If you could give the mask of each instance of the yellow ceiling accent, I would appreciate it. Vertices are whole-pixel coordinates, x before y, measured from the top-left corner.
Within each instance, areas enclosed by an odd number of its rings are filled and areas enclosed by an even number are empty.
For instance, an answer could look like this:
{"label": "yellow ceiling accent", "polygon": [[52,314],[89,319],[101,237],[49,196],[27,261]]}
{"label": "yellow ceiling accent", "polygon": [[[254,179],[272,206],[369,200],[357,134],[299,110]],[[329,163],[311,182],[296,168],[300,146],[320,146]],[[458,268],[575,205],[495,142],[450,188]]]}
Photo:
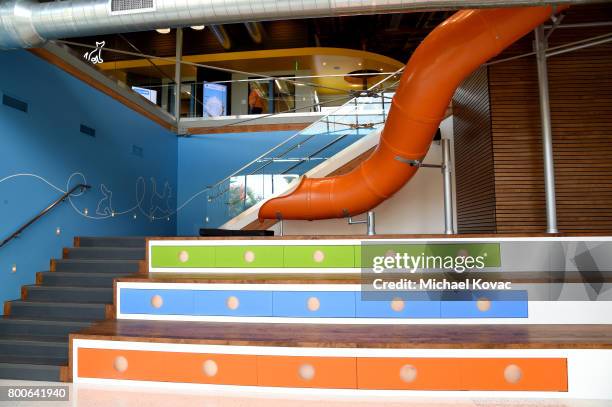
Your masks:
{"label": "yellow ceiling accent", "polygon": [[[231,52],[183,56],[183,61],[254,73],[282,71],[295,71],[297,64],[298,70],[308,70],[313,76],[326,75],[343,75],[358,70],[372,70],[388,72],[392,72],[402,67],[403,63],[394,59],[372,52],[340,48],[315,47]],[[121,71],[132,72],[154,77],[160,76],[159,72],[145,59],[136,59],[113,62],[107,62],[97,65],[101,69],[107,71]],[[342,76],[322,78],[314,78],[308,81],[324,86],[342,89],[360,88],[357,84],[350,85]],[[153,59],[155,64],[171,78],[174,74],[174,62],[170,59]],[[182,68],[184,77],[195,77],[195,67],[184,63]],[[319,93],[335,93],[331,89],[319,88]],[[380,78],[372,78],[372,82]]]}

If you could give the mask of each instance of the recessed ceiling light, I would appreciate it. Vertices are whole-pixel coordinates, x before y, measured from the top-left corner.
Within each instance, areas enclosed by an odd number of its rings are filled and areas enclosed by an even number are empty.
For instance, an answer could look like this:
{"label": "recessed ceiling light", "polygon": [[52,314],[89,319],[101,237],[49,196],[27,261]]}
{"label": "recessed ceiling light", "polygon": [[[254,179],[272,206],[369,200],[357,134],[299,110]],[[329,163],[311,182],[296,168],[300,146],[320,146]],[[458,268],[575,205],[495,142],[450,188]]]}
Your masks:
{"label": "recessed ceiling light", "polygon": [[156,29],[156,31],[160,34],[166,34],[170,33],[171,29],[169,28],[159,28],[161,29]]}
{"label": "recessed ceiling light", "polygon": [[385,70],[382,68],[380,68],[379,71],[382,72]]}
{"label": "recessed ceiling light", "polygon": [[327,62],[323,61],[322,64],[323,66],[327,66]]}
{"label": "recessed ceiling light", "polygon": [[197,31],[203,30],[205,27],[205,25],[197,25],[195,26],[191,26],[190,28]]}
{"label": "recessed ceiling light", "polygon": [[360,63],[359,61],[358,66],[362,66],[363,65],[361,61]]}

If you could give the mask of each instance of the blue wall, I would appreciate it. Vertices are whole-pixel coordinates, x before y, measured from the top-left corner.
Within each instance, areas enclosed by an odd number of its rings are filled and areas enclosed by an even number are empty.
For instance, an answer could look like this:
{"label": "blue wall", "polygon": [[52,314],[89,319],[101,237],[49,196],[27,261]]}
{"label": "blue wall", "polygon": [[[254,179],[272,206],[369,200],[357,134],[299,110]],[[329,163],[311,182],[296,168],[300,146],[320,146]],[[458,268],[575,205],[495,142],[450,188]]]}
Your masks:
{"label": "blue wall", "polygon": [[[93,189],[71,200],[75,208],[67,201],[29,229],[19,238],[0,249],[0,301],[18,298],[20,285],[34,283],[36,272],[47,270],[50,258],[61,258],[61,248],[72,245],[72,237],[82,235],[174,235],[176,231],[175,216],[166,221],[166,215],[176,209],[177,157],[177,139],[175,135],[111,98],[26,51],[0,52],[0,92],[27,102],[30,109],[25,113],[0,104],[0,137],[1,141],[0,180],[0,238],[4,238],[62,194],[42,180],[31,176],[8,177],[20,173],[35,174],[62,190],[83,181],[81,176],[72,174],[81,172]],[[94,128],[97,134],[93,138],[80,132],[81,123]],[[152,221],[146,218],[151,215],[163,219]],[[152,194],[153,184],[157,184],[157,195]],[[17,265],[17,273],[11,273],[13,263]],[[92,219],[83,216],[86,207]],[[56,235],[56,227],[61,228],[61,235]]]}
{"label": "blue wall", "polygon": [[[178,146],[178,202],[179,206],[209,185],[213,184],[222,179],[293,134],[296,131],[237,133],[202,135],[179,139]],[[204,226],[204,218],[206,214],[206,194],[201,194],[178,212],[177,217],[177,235],[197,235],[200,228]],[[217,227],[225,221],[211,211],[208,227]]]}

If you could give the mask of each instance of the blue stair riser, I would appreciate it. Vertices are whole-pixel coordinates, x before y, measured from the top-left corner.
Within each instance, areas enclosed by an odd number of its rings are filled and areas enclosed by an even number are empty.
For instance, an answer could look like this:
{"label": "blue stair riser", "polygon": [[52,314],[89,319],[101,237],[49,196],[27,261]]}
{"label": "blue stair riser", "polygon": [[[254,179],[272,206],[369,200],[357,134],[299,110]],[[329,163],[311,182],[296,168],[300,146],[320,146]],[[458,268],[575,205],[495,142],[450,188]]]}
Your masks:
{"label": "blue stair riser", "polygon": [[37,363],[28,364],[22,363],[4,363],[0,362],[0,378],[6,379],[19,380],[50,381],[61,381],[61,365],[56,365]]}
{"label": "blue stair riser", "polygon": [[52,303],[30,302],[28,303],[17,301],[11,303],[10,313],[11,317],[16,317],[20,318],[29,317],[41,319],[40,318],[74,320],[88,320],[105,319],[106,311],[105,304],[80,304],[58,303]]}
{"label": "blue stair riser", "polygon": [[53,337],[67,337],[69,333],[81,330],[89,326],[89,323],[68,321],[49,321],[33,320],[24,318],[22,319],[0,319],[0,336],[8,335],[13,336],[27,335],[28,336]]}
{"label": "blue stair riser", "polygon": [[75,273],[53,272],[45,272],[41,274],[42,286],[49,286],[80,287],[112,287],[114,279],[130,276],[132,274],[124,273]]}
{"label": "blue stair riser", "polygon": [[69,302],[92,303],[113,303],[113,292],[111,287],[106,288],[70,287],[34,286],[26,286],[26,299],[30,301],[57,302]]}
{"label": "blue stair riser", "polygon": [[107,248],[85,247],[81,247],[77,248],[70,248],[65,251],[65,258],[70,259],[111,260],[143,260],[145,257],[145,250],[140,248]]}
{"label": "blue stair riser", "polygon": [[79,247],[109,247],[132,248],[138,248],[145,249],[146,245],[146,241],[145,238],[137,237],[79,237]]}
{"label": "blue stair riser", "polygon": [[23,355],[47,357],[66,358],[68,357],[68,344],[65,342],[55,342],[19,340],[0,340],[0,353],[7,355]]}
{"label": "blue stair riser", "polygon": [[137,273],[139,270],[139,260],[117,260],[113,261],[97,260],[71,259],[54,260],[55,272],[72,272],[107,273]]}
{"label": "blue stair riser", "polygon": [[[403,300],[387,301],[371,300],[363,299],[359,291],[270,291],[248,290],[201,290],[120,288],[118,293],[120,301],[119,309],[122,316],[133,314],[155,315],[261,317],[298,318],[502,318],[528,318],[528,300],[526,291],[498,292],[473,292],[469,300],[464,299],[464,294],[458,295],[454,301],[448,293],[443,301],[438,293],[431,293],[432,298],[424,298],[416,292],[412,299],[405,295]],[[489,299],[485,308],[479,302],[483,298]]]}

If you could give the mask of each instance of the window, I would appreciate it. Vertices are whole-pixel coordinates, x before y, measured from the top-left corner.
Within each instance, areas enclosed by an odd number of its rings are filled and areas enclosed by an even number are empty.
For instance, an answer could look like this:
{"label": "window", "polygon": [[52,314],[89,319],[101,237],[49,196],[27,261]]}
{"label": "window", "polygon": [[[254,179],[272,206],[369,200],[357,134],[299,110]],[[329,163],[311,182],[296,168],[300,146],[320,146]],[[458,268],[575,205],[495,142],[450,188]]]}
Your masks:
{"label": "window", "polygon": [[257,78],[250,78],[248,90],[248,110],[249,114],[263,114],[287,112],[295,111],[295,84],[289,81],[277,79],[265,80],[257,80]]}

